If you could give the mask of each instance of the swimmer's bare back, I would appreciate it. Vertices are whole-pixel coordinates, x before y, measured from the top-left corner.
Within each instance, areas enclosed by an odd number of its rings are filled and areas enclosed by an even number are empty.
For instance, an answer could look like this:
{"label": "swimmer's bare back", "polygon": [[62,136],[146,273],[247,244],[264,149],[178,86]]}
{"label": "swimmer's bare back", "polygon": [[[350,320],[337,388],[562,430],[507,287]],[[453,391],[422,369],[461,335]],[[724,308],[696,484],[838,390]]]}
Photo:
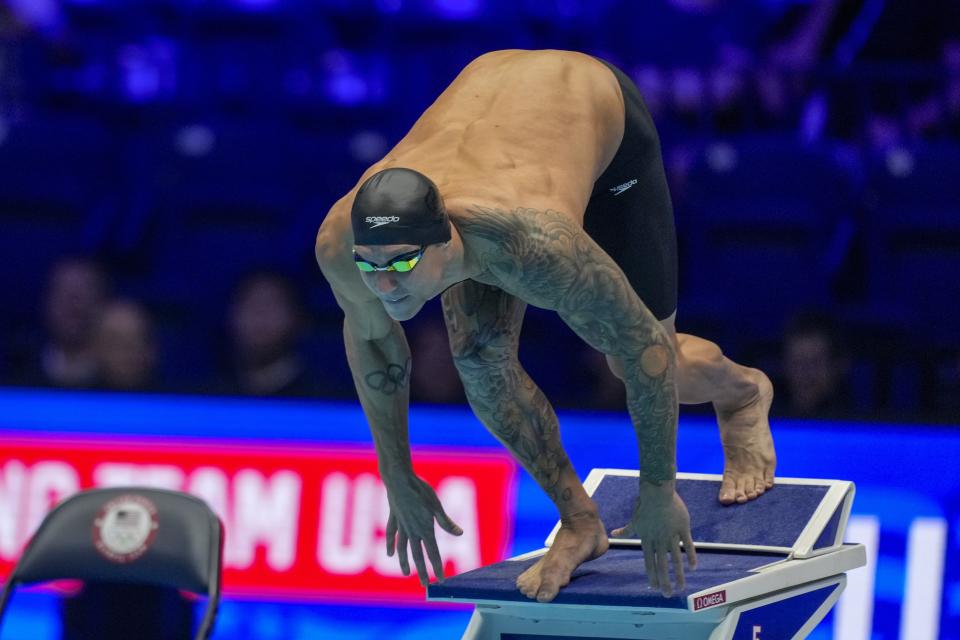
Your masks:
{"label": "swimmer's bare back", "polygon": [[[461,214],[474,205],[512,210],[517,207],[559,210],[581,220],[595,181],[611,161],[623,136],[623,100],[616,79],[603,64],[586,54],[552,50],[537,51],[509,50],[486,53],[469,63],[417,121],[405,137],[382,160],[369,168],[359,179],[357,185],[376,172],[391,167],[408,167],[429,176],[437,185],[452,216]],[[342,218],[345,230],[355,188],[330,213]]]}

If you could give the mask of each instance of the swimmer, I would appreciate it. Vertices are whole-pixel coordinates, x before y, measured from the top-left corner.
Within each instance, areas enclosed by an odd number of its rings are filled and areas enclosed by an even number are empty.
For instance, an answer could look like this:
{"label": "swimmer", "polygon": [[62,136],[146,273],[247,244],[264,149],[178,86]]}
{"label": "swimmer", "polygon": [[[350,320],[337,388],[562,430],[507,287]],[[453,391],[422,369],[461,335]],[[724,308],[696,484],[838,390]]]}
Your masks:
{"label": "swimmer", "polygon": [[764,373],[731,362],[713,342],[676,332],[677,265],[674,223],[657,133],[635,85],[617,67],[576,52],[507,50],[488,53],[470,62],[386,157],[369,168],[351,191],[334,204],[317,233],[316,259],[344,313],[344,339],[355,386],[370,426],[390,507],[386,549],[409,575],[408,547],[422,584],[427,585],[426,561],[444,579],[433,523],[455,536],[463,533],[444,511],[433,489],[413,472],[407,428],[411,358],[400,322],[412,318],[428,300],[440,295],[454,359],[473,412],[540,484],[558,509],[561,527],[550,550],[516,581],[521,593],[540,602],[552,601],[578,565],[605,553],[609,535],[562,446],[556,412],[518,360],[518,341],[526,305],[554,310],[582,339],[606,355],[610,368],[625,383],[628,409],[638,439],[640,466],[640,501],[631,519],[612,534],[642,538],[649,584],[667,596],[684,588],[683,550],[692,569],[696,562],[687,509],[675,490],[677,403],[714,403],[725,455],[724,478],[718,498],[724,504],[752,500],[773,486],[776,458],[767,418],[773,390]]}

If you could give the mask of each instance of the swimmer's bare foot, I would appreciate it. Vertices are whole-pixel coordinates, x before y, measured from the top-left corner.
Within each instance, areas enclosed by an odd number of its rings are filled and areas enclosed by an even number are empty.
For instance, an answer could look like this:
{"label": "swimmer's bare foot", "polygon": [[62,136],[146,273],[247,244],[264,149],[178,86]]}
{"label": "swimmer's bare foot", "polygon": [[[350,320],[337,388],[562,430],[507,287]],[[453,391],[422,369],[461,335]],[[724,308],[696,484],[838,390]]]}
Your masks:
{"label": "swimmer's bare foot", "polygon": [[606,530],[596,513],[588,512],[562,519],[560,528],[551,547],[537,562],[518,577],[516,584],[519,590],[528,597],[543,602],[548,602],[554,599],[560,589],[568,584],[572,573],[583,562],[597,558],[607,551],[609,544]]}
{"label": "swimmer's bare foot", "polygon": [[765,374],[757,369],[749,369],[749,373],[757,384],[757,393],[748,403],[732,410],[724,410],[717,406],[717,418],[724,451],[725,463],[723,478],[719,494],[719,501],[723,504],[743,503],[756,498],[774,486],[774,473],[776,465],[776,455],[768,418],[769,409],[773,398],[773,386]]}

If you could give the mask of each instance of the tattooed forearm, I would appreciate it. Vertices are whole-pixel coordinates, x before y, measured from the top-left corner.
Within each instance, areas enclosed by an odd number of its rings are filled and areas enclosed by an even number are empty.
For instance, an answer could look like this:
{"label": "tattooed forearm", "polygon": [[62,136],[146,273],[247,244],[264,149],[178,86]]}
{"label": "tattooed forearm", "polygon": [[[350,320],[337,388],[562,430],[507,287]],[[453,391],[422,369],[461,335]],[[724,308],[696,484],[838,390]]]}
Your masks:
{"label": "tattooed forearm", "polygon": [[404,364],[388,363],[385,370],[377,370],[365,375],[365,381],[368,387],[386,395],[393,395],[398,391],[406,388],[409,380],[411,361],[409,357]]}
{"label": "tattooed forearm", "polygon": [[556,504],[570,499],[570,488],[561,485],[561,474],[570,463],[560,443],[557,418],[547,399],[518,363],[505,367],[480,363],[467,358],[461,358],[456,361],[471,407],[488,428],[516,457]]}
{"label": "tattooed forearm", "polygon": [[627,406],[636,429],[640,448],[641,479],[658,487],[676,478],[676,432],[678,399],[672,366],[668,366],[660,375],[648,375],[639,364],[625,359],[625,383],[627,391]]}
{"label": "tattooed forearm", "polygon": [[409,348],[399,323],[395,322],[387,336],[377,340],[368,340],[357,338],[350,329],[349,321],[344,323],[344,337],[348,360],[360,401],[370,426],[376,449],[379,466],[384,481],[388,483],[395,477],[405,477],[413,473],[408,434],[408,407],[411,361]]}
{"label": "tattooed forearm", "polygon": [[564,513],[576,507],[571,505],[575,485],[580,485],[560,441],[557,417],[548,400],[524,370],[517,359],[517,347],[525,304],[497,288],[467,281],[446,292],[442,299],[454,359],[471,406],[478,417],[493,435],[505,445]]}
{"label": "tattooed forearm", "polygon": [[[464,236],[482,239],[479,259],[482,267],[503,289],[535,305],[556,310],[564,320],[580,337],[603,353],[623,360],[629,411],[637,434],[640,449],[641,479],[658,486],[675,478],[677,398],[674,380],[675,350],[666,332],[638,297],[619,267],[583,230],[576,221],[558,211],[523,209],[508,211],[478,207],[458,226]],[[662,366],[649,366],[659,360]]]}

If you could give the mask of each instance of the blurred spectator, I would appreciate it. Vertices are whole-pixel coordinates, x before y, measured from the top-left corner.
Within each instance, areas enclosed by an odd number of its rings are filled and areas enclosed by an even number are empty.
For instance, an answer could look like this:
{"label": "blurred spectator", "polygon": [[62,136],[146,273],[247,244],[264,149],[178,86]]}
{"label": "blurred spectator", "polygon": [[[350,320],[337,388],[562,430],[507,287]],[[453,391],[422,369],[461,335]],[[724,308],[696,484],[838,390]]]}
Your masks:
{"label": "blurred spectator", "polygon": [[89,388],[96,383],[97,367],[94,339],[101,311],[107,299],[110,288],[106,272],[96,261],[84,257],[68,257],[60,260],[52,267],[41,302],[44,332],[40,345],[22,357],[20,372],[15,381],[22,384],[74,388]]}
{"label": "blurred spectator", "polygon": [[157,389],[156,375],[157,349],[152,321],[146,309],[133,301],[116,301],[109,304],[102,312],[95,336],[95,351],[97,367],[97,386],[104,389],[138,391]]}
{"label": "blurred spectator", "polygon": [[[951,43],[960,38],[960,3],[943,0],[888,0],[879,4],[861,0],[845,0],[842,4],[848,18],[850,5],[857,8],[856,15],[847,26],[849,31],[840,37],[833,57],[840,67],[854,61],[855,74],[844,76],[831,87],[830,132],[844,138],[852,137],[874,150],[883,150],[902,143],[908,134],[916,135],[932,129],[937,130],[945,116],[950,88],[931,88],[926,70],[939,61],[949,68],[951,64]],[[931,90],[935,95],[929,100],[913,105],[918,94],[930,96]]]}
{"label": "blurred spectator", "polygon": [[228,326],[232,343],[231,361],[221,391],[233,394],[268,396],[301,396],[318,395],[322,390],[318,381],[307,369],[304,358],[299,349],[307,324],[307,319],[300,293],[291,280],[281,274],[268,271],[257,271],[243,278],[235,288],[228,318]]}
{"label": "blurred spectator", "polygon": [[828,35],[836,21],[841,0],[817,0],[802,5],[794,4],[766,34],[766,41],[758,55],[761,61],[755,72],[757,123],[761,128],[796,128],[800,104],[809,96],[810,78],[817,65],[822,62],[831,46]]}
{"label": "blurred spectator", "polygon": [[625,60],[656,64],[666,68],[704,68],[714,61],[719,47],[730,44],[752,48],[782,9],[773,3],[733,2],[726,0],[650,0],[640,3],[620,0],[605,6],[604,18],[600,23],[604,32],[603,42]]}
{"label": "blurred spectator", "polygon": [[708,76],[710,102],[713,110],[713,126],[720,133],[742,132],[749,124],[747,120],[748,109],[746,104],[751,98],[747,91],[746,80],[749,69],[754,62],[752,53],[746,48],[730,43],[725,43],[719,47],[716,61]]}
{"label": "blurred spectator", "polygon": [[841,417],[849,415],[852,407],[850,388],[850,360],[843,347],[837,327],[828,315],[816,312],[806,312],[798,315],[790,322],[785,333],[782,351],[782,379],[777,389],[775,414],[785,416],[810,418]]}
{"label": "blurred spectator", "polygon": [[937,88],[933,94],[910,108],[907,114],[907,125],[912,136],[925,138],[942,137],[957,139],[960,135],[960,39],[954,39],[946,42],[943,46],[941,59],[942,69],[944,73],[944,86]]}
{"label": "blurred spectator", "polygon": [[460,379],[452,358],[446,328],[441,318],[429,315],[410,325],[408,337],[412,354],[411,383],[410,393],[412,402],[418,402],[436,404],[466,404],[466,399]]}

